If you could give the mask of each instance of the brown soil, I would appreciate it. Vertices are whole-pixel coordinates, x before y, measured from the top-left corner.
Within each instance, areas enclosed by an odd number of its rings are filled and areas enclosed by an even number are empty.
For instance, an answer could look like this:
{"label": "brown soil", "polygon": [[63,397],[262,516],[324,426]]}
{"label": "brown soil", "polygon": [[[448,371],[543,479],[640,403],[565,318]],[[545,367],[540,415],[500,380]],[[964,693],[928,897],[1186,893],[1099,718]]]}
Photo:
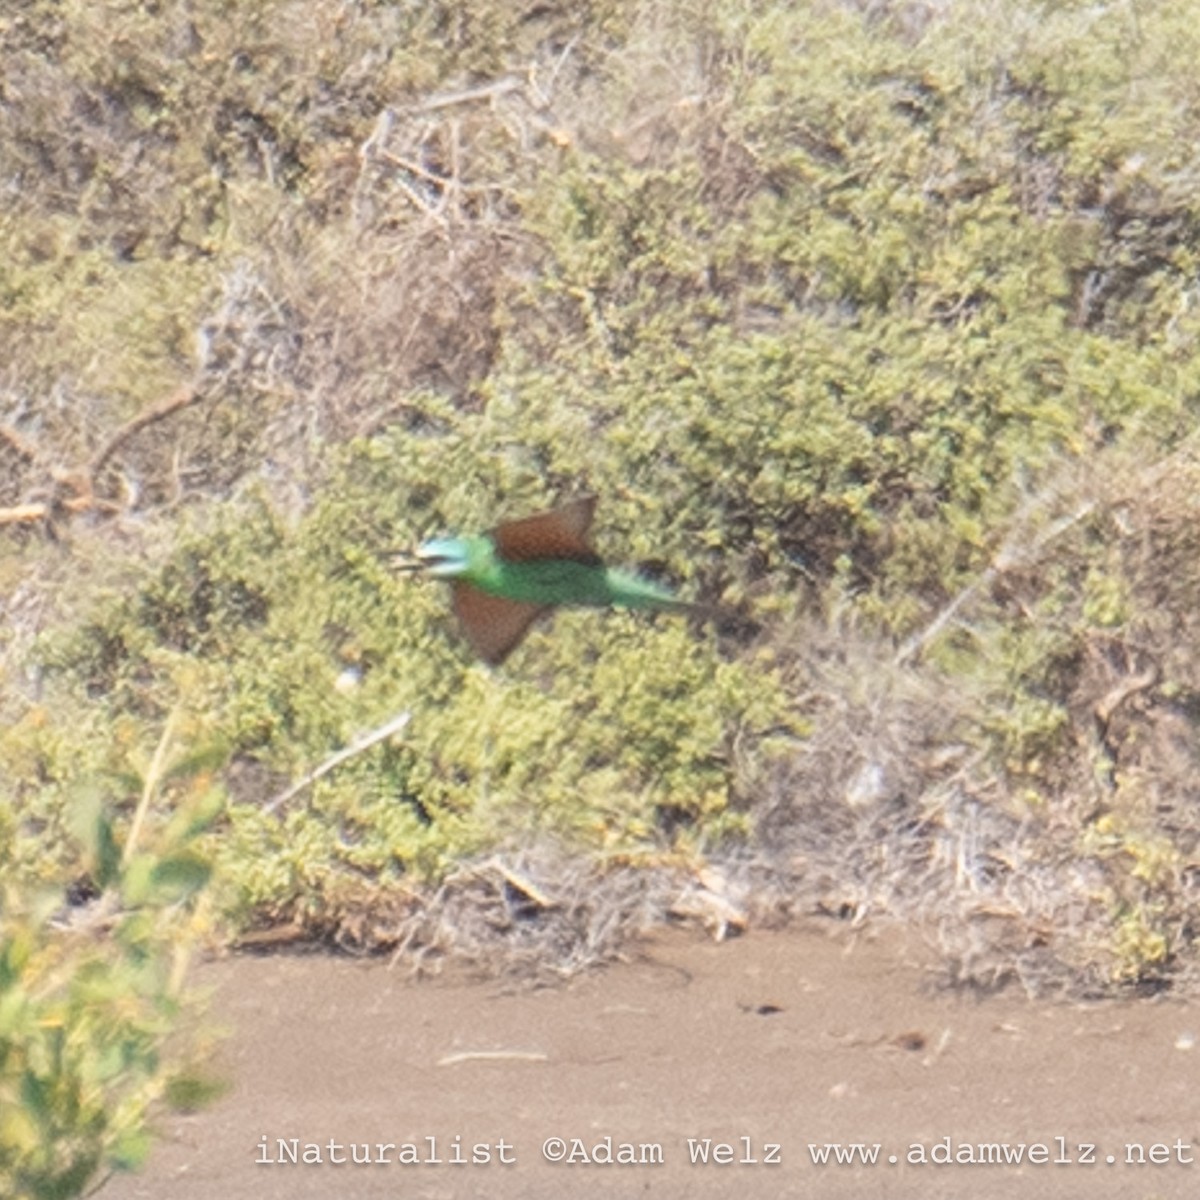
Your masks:
{"label": "brown soil", "polygon": [[[621,1197],[704,1200],[733,1196],[953,1200],[1004,1198],[1180,1200],[1200,1195],[1200,1013],[1194,1004],[1165,998],[1085,1006],[1032,1002],[1017,994],[978,998],[932,991],[917,948],[807,928],[713,943],[668,933],[645,945],[635,962],[536,991],[496,982],[413,981],[385,964],[315,956],[234,959],[203,966],[198,982],[215,988],[214,1013],[233,1030],[222,1055],[233,1089],[200,1115],[163,1118],[162,1140],[142,1174],[114,1179],[100,1193],[104,1200],[239,1200],[508,1198]],[[584,1148],[659,1145],[662,1163],[550,1165],[541,1148],[553,1136]],[[918,1142],[929,1157],[990,1143],[1045,1145],[1048,1162],[913,1165],[907,1159]],[[414,1143],[421,1157],[430,1157],[430,1137],[442,1163],[334,1165],[329,1157],[371,1143]],[[880,1144],[878,1165],[815,1165],[809,1148],[833,1142]],[[264,1137],[267,1158],[280,1159],[279,1138],[319,1147],[322,1164],[256,1163]],[[727,1143],[734,1162],[703,1165],[689,1162],[689,1139]],[[457,1135],[463,1159],[489,1151],[490,1163],[453,1165]],[[1144,1146],[1146,1163],[1126,1162]]]}

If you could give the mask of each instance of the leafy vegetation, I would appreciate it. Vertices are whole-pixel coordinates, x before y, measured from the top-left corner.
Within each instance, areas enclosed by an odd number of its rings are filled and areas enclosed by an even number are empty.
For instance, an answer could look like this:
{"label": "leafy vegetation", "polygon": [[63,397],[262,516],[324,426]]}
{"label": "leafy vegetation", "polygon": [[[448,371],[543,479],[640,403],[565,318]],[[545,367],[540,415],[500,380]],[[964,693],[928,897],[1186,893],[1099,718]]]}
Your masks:
{"label": "leafy vegetation", "polygon": [[[99,1172],[133,1169],[142,1161],[151,1144],[145,1122],[151,1105],[164,1098],[184,1108],[200,1102],[220,1088],[220,1082],[186,1062],[164,1062],[161,1047],[179,1022],[188,959],[198,939],[211,928],[211,905],[204,895],[212,869],[196,842],[218,813],[221,798],[185,758],[171,755],[169,724],[142,780],[142,798],[122,846],[107,807],[95,791],[81,790],[68,810],[76,847],[87,874],[68,894],[48,884],[20,886],[7,876],[0,900],[0,1190],[20,1200],[48,1200],[80,1194]],[[151,811],[165,794],[175,794],[180,804],[165,822]]]}
{"label": "leafy vegetation", "polygon": [[[748,912],[889,912],[939,930],[950,974],[966,985],[1086,990],[1195,984],[1200,828],[1195,812],[1198,319],[1197,27],[1179,6],[965,3],[598,3],[522,11],[483,0],[463,4],[197,3],[187,8],[17,0],[0,17],[5,79],[0,132],[9,198],[0,217],[0,336],[10,350],[0,382],[0,848],[7,934],[29,963],[77,963],[33,897],[83,881],[154,917],[89,949],[142,1009],[165,998],[127,965],[166,954],[173,921],[214,921],[230,937],[279,926],[369,947],[455,947],[425,919],[476,865],[546,849],[572,878],[683,877],[717,864]],[[598,493],[600,549],[734,615],[714,629],[667,617],[562,613],[495,674],[469,661],[438,587],[392,574],[388,555],[436,531],[479,529],[583,490]],[[223,805],[193,846],[215,869],[203,901],[127,895],[133,861],[115,876],[74,832],[82,796],[104,813],[114,846],[138,839],[136,817],[165,832],[196,792]],[[271,810],[288,786],[403,710],[412,721]],[[180,767],[141,807],[143,777],[168,720]],[[595,928],[634,893],[596,882]],[[495,935],[504,938],[555,923],[549,907]],[[53,1001],[71,1014],[70,969]]]}

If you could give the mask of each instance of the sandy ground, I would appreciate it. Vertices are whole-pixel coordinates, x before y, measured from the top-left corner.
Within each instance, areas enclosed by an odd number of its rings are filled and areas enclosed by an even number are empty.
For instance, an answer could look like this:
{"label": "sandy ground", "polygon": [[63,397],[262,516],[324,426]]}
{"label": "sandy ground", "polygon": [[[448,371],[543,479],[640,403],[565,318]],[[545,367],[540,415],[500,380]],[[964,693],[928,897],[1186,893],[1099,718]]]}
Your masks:
{"label": "sandy ground", "polygon": [[[980,999],[935,992],[919,964],[920,948],[809,928],[774,934],[758,932],[720,945],[675,932],[644,945],[637,960],[550,989],[530,990],[494,982],[416,982],[385,964],[318,955],[231,959],[201,967],[197,982],[214,988],[213,1013],[233,1030],[221,1056],[233,1089],[203,1114],[163,1118],[160,1143],[143,1173],[113,1180],[99,1193],[103,1200],[238,1200],[509,1198],[638,1197],[697,1200],[730,1196],[950,1200],[1005,1198],[1171,1200],[1200,1197],[1200,1006],[1170,999],[1081,1006],[1030,1002],[1018,994]],[[879,1154],[875,1165],[814,1161],[831,1142]],[[1022,1165],[937,1163],[940,1155],[1001,1153],[1025,1152]],[[370,1165],[330,1161],[367,1145],[395,1143]],[[321,1162],[285,1162],[279,1140],[313,1156]],[[612,1163],[585,1162],[611,1146]],[[546,1161],[559,1147],[577,1161]]]}

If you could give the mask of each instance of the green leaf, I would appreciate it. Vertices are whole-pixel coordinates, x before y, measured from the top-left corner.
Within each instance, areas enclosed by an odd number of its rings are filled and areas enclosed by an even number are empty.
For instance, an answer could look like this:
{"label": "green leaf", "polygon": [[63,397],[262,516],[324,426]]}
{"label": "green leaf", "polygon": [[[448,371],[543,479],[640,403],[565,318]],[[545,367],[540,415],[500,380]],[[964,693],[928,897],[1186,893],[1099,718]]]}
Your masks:
{"label": "green leaf", "polygon": [[51,1123],[52,1113],[49,1088],[46,1081],[27,1067],[21,1077],[20,1091],[22,1103],[25,1109],[44,1127]]}
{"label": "green leaf", "polygon": [[200,796],[187,804],[173,816],[163,835],[164,844],[174,846],[188,841],[208,828],[225,810],[226,798],[224,788],[217,786],[210,787]]}
{"label": "green leaf", "polygon": [[117,1169],[128,1171],[136,1170],[143,1164],[152,1146],[151,1137],[142,1129],[132,1129],[123,1132],[115,1141],[109,1150],[107,1157],[110,1164]]}
{"label": "green leaf", "polygon": [[99,791],[89,788],[78,797],[68,819],[69,826],[80,843],[96,886],[102,890],[112,885],[119,876],[121,855],[103,797]]}
{"label": "green leaf", "polygon": [[168,857],[157,863],[152,872],[152,880],[155,886],[171,894],[177,899],[183,899],[201,890],[208,882],[212,873],[211,864],[199,855],[185,852]]}
{"label": "green leaf", "polygon": [[192,1113],[206,1107],[217,1100],[229,1090],[230,1082],[196,1071],[186,1071],[175,1075],[168,1081],[166,1089],[166,1100],[172,1109],[185,1113]]}
{"label": "green leaf", "polygon": [[136,909],[149,901],[154,881],[154,874],[159,862],[152,853],[142,853],[135,855],[125,869],[122,880],[121,891],[122,898],[126,906]]}

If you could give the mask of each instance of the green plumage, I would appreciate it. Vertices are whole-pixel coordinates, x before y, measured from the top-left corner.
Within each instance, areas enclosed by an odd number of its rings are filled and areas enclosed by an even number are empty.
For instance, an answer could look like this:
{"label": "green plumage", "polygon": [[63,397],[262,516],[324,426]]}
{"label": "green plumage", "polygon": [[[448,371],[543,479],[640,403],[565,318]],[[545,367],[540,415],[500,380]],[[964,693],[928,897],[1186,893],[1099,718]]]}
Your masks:
{"label": "green plumage", "polygon": [[427,543],[441,548],[452,547],[466,560],[466,568],[453,576],[491,595],[518,602],[557,606],[566,605],[597,607],[664,608],[689,607],[665,589],[621,570],[570,559],[551,558],[511,563],[501,558],[492,537],[481,535]]}
{"label": "green plumage", "polygon": [[586,539],[596,500],[587,496],[554,511],[499,525],[490,534],[434,539],[422,544],[417,557],[431,576],[451,582],[455,610],[468,640],[484,660],[497,665],[515,648],[535,619],[562,605],[700,611],[663,588],[627,572],[605,566]]}

